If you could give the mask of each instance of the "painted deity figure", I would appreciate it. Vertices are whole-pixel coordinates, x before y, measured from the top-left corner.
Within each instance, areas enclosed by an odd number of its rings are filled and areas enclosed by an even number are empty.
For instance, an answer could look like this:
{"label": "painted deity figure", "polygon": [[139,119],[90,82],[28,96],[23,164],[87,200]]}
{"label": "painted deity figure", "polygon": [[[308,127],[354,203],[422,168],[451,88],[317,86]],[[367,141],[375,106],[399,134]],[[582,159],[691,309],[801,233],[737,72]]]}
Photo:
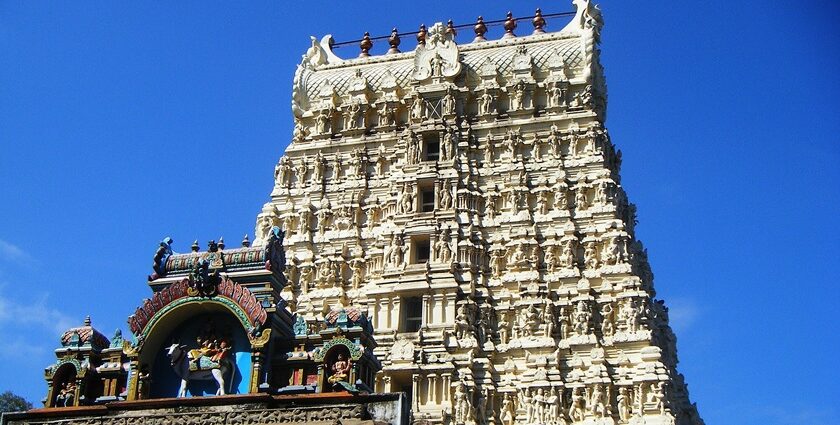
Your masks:
{"label": "painted deity figure", "polygon": [[329,383],[334,384],[338,382],[344,382],[348,381],[349,376],[351,369],[351,363],[344,353],[338,353],[336,360],[330,367],[331,374],[328,380]]}

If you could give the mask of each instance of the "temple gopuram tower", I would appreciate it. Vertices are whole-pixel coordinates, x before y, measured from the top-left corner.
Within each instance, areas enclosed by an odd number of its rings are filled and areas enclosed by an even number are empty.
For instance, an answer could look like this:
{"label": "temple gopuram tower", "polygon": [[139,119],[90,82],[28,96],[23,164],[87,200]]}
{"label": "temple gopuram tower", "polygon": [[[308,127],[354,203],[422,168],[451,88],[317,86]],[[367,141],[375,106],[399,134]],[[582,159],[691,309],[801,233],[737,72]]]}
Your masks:
{"label": "temple gopuram tower", "polygon": [[373,352],[383,368],[374,377],[375,392],[406,392],[415,423],[482,424],[703,424],[677,369],[676,339],[668,323],[668,309],[656,296],[646,252],[635,233],[636,211],[620,183],[621,156],[605,128],[607,92],[599,55],[600,11],[587,0],[575,0],[576,12],[562,30],[549,33],[540,10],[526,20],[506,16],[503,35],[491,38],[481,17],[474,25],[474,35],[447,23],[420,27],[415,48],[406,50],[395,28],[388,40],[388,54],[370,56],[373,40],[366,32],[358,58],[342,59],[333,54],[331,36],[313,40],[294,76],[292,107],[295,124],[291,143],[277,164],[271,199],[257,216],[255,246],[264,244],[275,225],[283,229],[287,262],[282,296],[301,327],[319,327],[336,304],[366,312],[378,344]]}

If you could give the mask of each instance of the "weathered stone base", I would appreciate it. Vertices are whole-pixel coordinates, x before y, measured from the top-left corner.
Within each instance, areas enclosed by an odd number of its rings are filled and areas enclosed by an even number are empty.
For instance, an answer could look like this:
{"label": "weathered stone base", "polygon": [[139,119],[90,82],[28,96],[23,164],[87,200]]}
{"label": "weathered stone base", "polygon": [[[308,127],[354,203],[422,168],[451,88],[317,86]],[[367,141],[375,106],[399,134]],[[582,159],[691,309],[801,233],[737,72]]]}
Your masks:
{"label": "weathered stone base", "polygon": [[280,396],[258,394],[186,398],[172,398],[110,403],[105,405],[68,408],[35,409],[25,412],[4,414],[0,423],[4,425],[30,425],[51,424],[74,425],[210,425],[329,424],[365,425],[372,424],[408,424],[408,407],[402,394],[378,394],[353,396],[347,393],[327,393],[323,394]]}

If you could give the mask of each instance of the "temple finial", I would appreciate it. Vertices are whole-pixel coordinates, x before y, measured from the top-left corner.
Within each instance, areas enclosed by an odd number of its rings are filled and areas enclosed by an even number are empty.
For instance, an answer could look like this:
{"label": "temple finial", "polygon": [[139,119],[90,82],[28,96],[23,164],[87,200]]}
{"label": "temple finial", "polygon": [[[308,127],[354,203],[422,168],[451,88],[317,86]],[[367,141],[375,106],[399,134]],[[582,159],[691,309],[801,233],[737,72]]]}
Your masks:
{"label": "temple finial", "polygon": [[453,39],[457,34],[457,30],[455,29],[453,21],[451,19],[447,21],[446,33],[451,35]]}
{"label": "temple finial", "polygon": [[535,15],[532,21],[534,28],[533,34],[540,34],[545,33],[544,28],[546,24],[546,20],[543,18],[542,13],[540,8],[536,8]]}
{"label": "temple finial", "polygon": [[225,249],[225,245],[224,238],[220,236],[219,240],[218,247],[220,250],[224,250]]}
{"label": "temple finial", "polygon": [[487,31],[487,27],[484,21],[482,16],[478,16],[474,29],[476,36],[472,42],[479,42],[486,41],[485,35]]}
{"label": "temple finial", "polygon": [[248,247],[250,246],[250,242],[248,234],[245,234],[243,238],[241,243],[243,247]]}
{"label": "temple finial", "polygon": [[421,24],[419,28],[419,30],[416,37],[417,39],[418,45],[425,45],[426,39],[427,30],[425,24]]}
{"label": "temple finial", "polygon": [[396,27],[394,27],[388,40],[390,47],[387,53],[388,54],[401,53],[398,47],[401,41]]}
{"label": "temple finial", "polygon": [[91,322],[92,323],[90,315],[87,315],[83,323],[84,323],[84,326],[91,326]]}
{"label": "temple finial", "polygon": [[512,11],[508,11],[506,15],[506,19],[504,22],[505,35],[504,33],[503,38],[511,38],[516,36],[513,32],[517,25],[515,20],[512,15]]}
{"label": "temple finial", "polygon": [[199,250],[199,245],[197,240],[195,240],[191,246],[192,253],[193,252],[198,252]]}
{"label": "temple finial", "polygon": [[369,52],[373,45],[369,32],[365,32],[361,42],[360,43],[361,52],[359,57],[366,57],[370,56]]}

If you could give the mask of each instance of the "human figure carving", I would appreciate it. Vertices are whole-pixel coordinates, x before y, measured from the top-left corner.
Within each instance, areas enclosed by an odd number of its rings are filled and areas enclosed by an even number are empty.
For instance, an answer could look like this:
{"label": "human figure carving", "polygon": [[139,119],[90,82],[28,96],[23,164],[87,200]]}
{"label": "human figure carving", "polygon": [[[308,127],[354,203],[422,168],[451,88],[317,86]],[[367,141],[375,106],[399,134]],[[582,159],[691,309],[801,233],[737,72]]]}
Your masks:
{"label": "human figure carving", "polygon": [[574,422],[584,421],[583,420],[585,416],[585,399],[582,393],[582,388],[575,388],[573,391],[568,415],[570,419]]}
{"label": "human figure carving", "polygon": [[328,380],[329,383],[334,384],[338,382],[345,382],[348,380],[351,369],[351,363],[349,359],[344,355],[346,354],[339,352],[337,358],[333,364],[330,367],[331,374]]}
{"label": "human figure carving", "polygon": [[493,96],[486,90],[485,90],[479,99],[478,105],[478,109],[479,115],[487,115],[491,113],[492,109]]}
{"label": "human figure carving", "polygon": [[574,322],[574,330],[577,335],[584,335],[590,333],[591,313],[588,305],[585,301],[581,300],[577,303],[573,316]]}

